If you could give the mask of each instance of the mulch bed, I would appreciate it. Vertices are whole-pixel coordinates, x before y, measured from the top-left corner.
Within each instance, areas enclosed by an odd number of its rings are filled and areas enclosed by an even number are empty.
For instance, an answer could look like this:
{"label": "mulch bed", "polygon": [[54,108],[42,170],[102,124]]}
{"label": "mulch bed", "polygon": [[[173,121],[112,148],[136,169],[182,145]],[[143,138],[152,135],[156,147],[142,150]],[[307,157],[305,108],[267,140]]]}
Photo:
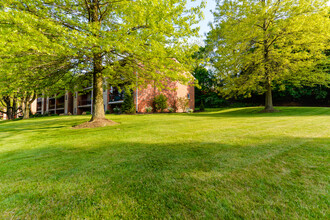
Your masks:
{"label": "mulch bed", "polygon": [[115,122],[107,119],[98,119],[98,120],[86,122],[82,124],[77,125],[72,127],[72,129],[77,129],[94,128],[100,127],[113,126],[119,124]]}

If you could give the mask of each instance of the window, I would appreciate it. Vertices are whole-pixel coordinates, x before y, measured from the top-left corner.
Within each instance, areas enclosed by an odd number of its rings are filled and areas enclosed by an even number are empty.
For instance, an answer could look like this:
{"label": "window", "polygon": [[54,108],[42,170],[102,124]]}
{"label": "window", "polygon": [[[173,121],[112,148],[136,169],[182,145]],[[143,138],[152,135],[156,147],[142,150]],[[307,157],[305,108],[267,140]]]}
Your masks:
{"label": "window", "polygon": [[188,94],[187,97],[190,101],[190,94]]}
{"label": "window", "polygon": [[110,102],[123,101],[124,97],[124,90],[121,90],[121,93],[118,88],[114,87],[113,89],[112,87],[112,90],[109,95],[109,98]]}

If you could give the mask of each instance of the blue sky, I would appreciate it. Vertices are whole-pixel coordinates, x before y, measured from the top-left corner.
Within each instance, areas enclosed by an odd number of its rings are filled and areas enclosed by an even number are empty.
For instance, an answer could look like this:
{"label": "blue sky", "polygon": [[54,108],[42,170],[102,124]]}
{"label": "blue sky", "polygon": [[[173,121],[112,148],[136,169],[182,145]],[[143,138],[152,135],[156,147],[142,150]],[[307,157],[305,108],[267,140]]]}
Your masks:
{"label": "blue sky", "polygon": [[[204,0],[207,2],[206,7],[203,11],[204,11],[204,19],[199,23],[200,29],[200,35],[204,37],[202,38],[205,39],[204,34],[208,32],[209,32],[210,29],[208,25],[209,22],[213,22],[213,16],[210,10],[214,10],[216,5],[216,4],[215,0]],[[196,0],[195,2],[191,2],[191,0],[189,0],[188,3],[188,7],[192,7],[200,4],[201,2],[201,0]]]}

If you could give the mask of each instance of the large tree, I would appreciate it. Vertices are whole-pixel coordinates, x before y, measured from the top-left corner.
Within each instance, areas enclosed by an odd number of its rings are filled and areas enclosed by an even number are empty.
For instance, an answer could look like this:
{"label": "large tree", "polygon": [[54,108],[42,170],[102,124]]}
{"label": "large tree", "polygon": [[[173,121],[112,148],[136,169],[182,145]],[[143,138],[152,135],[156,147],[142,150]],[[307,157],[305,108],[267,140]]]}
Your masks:
{"label": "large tree", "polygon": [[329,8],[326,0],[226,0],[222,1],[218,0],[217,8],[214,13],[215,21],[208,36],[207,42],[213,64],[218,74],[218,79],[221,84],[220,92],[227,97],[241,95],[250,96],[252,92],[265,93],[265,111],[270,112],[274,111],[272,99],[272,88],[275,83],[285,88],[284,82],[289,82],[297,86],[322,84],[328,86],[330,78],[328,74],[316,67],[323,58],[325,49],[329,48],[330,28],[329,16],[327,15]]}
{"label": "large tree", "polygon": [[198,30],[190,27],[197,23],[201,15],[201,6],[189,9],[186,8],[186,1],[178,0],[50,0],[1,0],[0,11],[2,7],[0,20],[1,25],[15,27],[26,33],[18,35],[14,34],[7,43],[14,39],[22,46],[18,49],[12,47],[8,53],[26,55],[30,53],[44,55],[52,55],[59,59],[65,56],[69,62],[64,66],[75,64],[67,73],[71,75],[78,75],[91,74],[93,79],[93,110],[92,121],[105,119],[103,103],[103,84],[106,79],[115,85],[118,81],[131,79],[135,83],[141,84],[150,79],[160,86],[165,77],[174,80],[188,82],[187,74],[182,74],[183,71],[189,70],[189,64],[190,54],[197,48],[189,46],[187,42],[189,37],[197,35]]}

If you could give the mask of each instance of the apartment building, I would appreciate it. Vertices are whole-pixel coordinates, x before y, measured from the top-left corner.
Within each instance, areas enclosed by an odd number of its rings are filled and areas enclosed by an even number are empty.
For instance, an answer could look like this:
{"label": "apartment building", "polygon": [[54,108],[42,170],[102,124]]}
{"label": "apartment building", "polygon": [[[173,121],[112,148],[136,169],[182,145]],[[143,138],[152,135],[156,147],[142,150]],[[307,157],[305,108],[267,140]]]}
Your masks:
{"label": "apartment building", "polygon": [[[93,95],[93,87],[87,87],[83,91],[74,93],[66,92],[64,96],[44,97],[38,97],[36,101],[31,105],[35,105],[36,111],[31,113],[43,114],[46,112],[53,114],[67,114],[80,115],[88,112],[92,113],[93,109],[92,103]],[[166,89],[160,90],[150,84],[145,87],[138,88],[133,91],[134,101],[136,108],[136,112],[141,113],[146,112],[146,107],[153,106],[154,97],[160,94],[164,94],[168,99],[168,106],[172,107],[177,106],[178,112],[182,112],[186,109],[181,109],[176,103],[177,98],[187,98],[189,101],[189,109],[195,109],[195,95],[194,86],[190,85],[184,85],[178,82],[169,82]],[[103,96],[104,102],[104,109],[113,112],[113,108],[117,107],[121,108],[125,95],[124,91],[115,87],[111,87],[108,89],[104,90]]]}
{"label": "apartment building", "polygon": [[[32,103],[31,110],[32,113],[43,114],[47,112],[47,113],[52,114],[68,114],[69,112],[72,114],[73,105],[73,101],[72,94],[66,91],[65,95],[61,96],[55,95],[52,97],[38,97],[34,103]],[[32,111],[33,106],[36,110],[37,111]]]}

